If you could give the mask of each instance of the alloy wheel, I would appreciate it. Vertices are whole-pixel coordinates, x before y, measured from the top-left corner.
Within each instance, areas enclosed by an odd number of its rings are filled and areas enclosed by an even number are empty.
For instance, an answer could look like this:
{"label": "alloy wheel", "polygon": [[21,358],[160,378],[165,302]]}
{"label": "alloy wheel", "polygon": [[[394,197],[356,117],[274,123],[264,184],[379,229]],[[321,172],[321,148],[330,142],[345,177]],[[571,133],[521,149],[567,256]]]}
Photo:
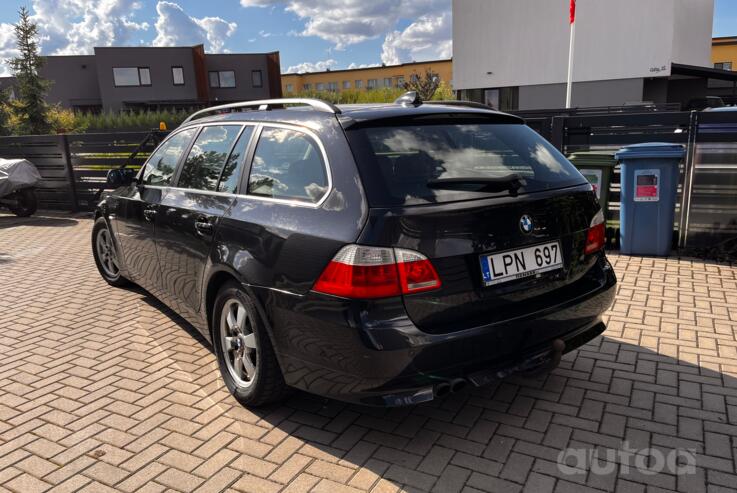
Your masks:
{"label": "alloy wheel", "polygon": [[119,267],[116,253],[111,236],[107,228],[101,228],[97,234],[96,243],[97,252],[101,267],[107,276],[111,278],[116,278],[119,274]]}
{"label": "alloy wheel", "polygon": [[238,387],[249,387],[254,381],[257,370],[257,343],[253,328],[251,315],[241,301],[235,298],[226,300],[222,310],[220,323],[221,343],[224,357],[229,372]]}

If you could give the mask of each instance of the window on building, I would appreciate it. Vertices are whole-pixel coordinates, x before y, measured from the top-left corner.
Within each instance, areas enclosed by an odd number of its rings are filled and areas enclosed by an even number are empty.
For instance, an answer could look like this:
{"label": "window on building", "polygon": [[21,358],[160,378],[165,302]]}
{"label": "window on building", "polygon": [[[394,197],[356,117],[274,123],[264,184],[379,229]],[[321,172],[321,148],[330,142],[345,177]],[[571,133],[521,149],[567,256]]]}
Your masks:
{"label": "window on building", "polygon": [[378,79],[368,79],[367,84],[367,89],[375,89],[378,85]]}
{"label": "window on building", "polygon": [[342,83],[342,87],[344,90],[349,89],[351,88],[351,84],[350,81],[343,81]]}
{"label": "window on building", "polygon": [[173,66],[172,69],[172,74],[173,84],[176,86],[184,85],[184,80],[183,67],[179,66]]}
{"label": "window on building", "polygon": [[262,71],[260,70],[252,70],[252,87],[263,87],[263,82]]}
{"label": "window on building", "polygon": [[404,76],[401,76],[397,77],[397,87],[399,88],[403,88],[405,83],[405,79]]}
{"label": "window on building", "polygon": [[483,103],[495,109],[503,111],[513,111],[518,109],[519,87],[506,87],[504,88],[484,89],[484,99]]}
{"label": "window on building", "polygon": [[384,81],[384,87],[388,87],[386,88],[392,87],[392,78],[384,78],[383,83]]}
{"label": "window on building", "polygon": [[234,71],[230,70],[224,71],[209,71],[209,77],[210,87],[217,88],[232,88],[236,87],[235,76]]}
{"label": "window on building", "polygon": [[338,83],[336,82],[329,82],[327,85],[327,87],[328,91],[332,91],[334,92],[338,91]]}
{"label": "window on building", "polygon": [[311,90],[312,85],[310,83],[306,83],[304,84],[303,85],[303,90],[307,91]]}
{"label": "window on building", "polygon": [[714,64],[714,68],[723,70],[727,70],[731,71],[732,69],[732,62],[718,62]]}
{"label": "window on building", "polygon": [[319,91],[324,91],[325,89],[325,84],[323,83],[317,83],[316,86],[316,90]]}
{"label": "window on building", "polygon": [[280,128],[265,128],[260,135],[253,159],[248,185],[248,194],[272,198],[287,199],[315,203],[323,197],[328,187],[327,173],[321,152],[311,137],[296,130]]}
{"label": "window on building", "polygon": [[293,91],[293,84],[286,84],[286,92],[288,93],[292,93]]}
{"label": "window on building", "polygon": [[241,125],[225,125],[221,126],[204,126],[196,139],[183,165],[178,183],[178,187],[209,191],[215,191],[222,171],[231,148],[241,129]]}
{"label": "window on building", "polygon": [[410,77],[411,82],[415,83],[419,81],[419,76],[416,74],[412,74]]}
{"label": "window on building", "polygon": [[357,89],[361,89],[363,86],[363,80],[355,80],[355,88]]}
{"label": "window on building", "polygon": [[113,67],[114,85],[121,87],[144,86],[150,86],[151,82],[150,71],[148,67]]}

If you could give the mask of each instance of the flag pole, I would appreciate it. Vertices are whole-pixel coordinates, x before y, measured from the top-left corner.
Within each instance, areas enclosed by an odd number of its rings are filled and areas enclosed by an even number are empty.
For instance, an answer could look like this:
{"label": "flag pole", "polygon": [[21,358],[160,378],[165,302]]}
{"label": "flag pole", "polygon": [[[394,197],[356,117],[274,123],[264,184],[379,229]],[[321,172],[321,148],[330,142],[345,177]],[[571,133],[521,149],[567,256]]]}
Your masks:
{"label": "flag pole", "polygon": [[572,104],[572,88],[573,68],[573,64],[575,40],[575,0],[571,0],[570,15],[570,40],[569,49],[568,70],[567,79],[566,102],[566,108],[571,108]]}

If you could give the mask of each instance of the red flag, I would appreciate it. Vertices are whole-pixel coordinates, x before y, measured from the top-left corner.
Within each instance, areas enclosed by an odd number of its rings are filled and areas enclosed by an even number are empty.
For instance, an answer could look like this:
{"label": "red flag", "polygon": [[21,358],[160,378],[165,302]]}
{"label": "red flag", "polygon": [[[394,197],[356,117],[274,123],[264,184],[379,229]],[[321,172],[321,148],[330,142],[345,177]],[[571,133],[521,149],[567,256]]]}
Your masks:
{"label": "red flag", "polygon": [[570,22],[572,25],[575,21],[576,1],[577,0],[570,0]]}

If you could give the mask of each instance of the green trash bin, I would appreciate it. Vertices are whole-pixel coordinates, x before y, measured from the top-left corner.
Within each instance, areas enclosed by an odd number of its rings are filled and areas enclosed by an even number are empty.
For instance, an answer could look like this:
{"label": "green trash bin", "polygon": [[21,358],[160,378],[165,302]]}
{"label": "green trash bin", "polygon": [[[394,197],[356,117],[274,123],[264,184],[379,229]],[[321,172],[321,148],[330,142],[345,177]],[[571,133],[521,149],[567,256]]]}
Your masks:
{"label": "green trash bin", "polygon": [[568,158],[587,179],[591,183],[605,213],[605,219],[607,216],[611,178],[614,167],[617,163],[613,152],[599,151],[584,151],[571,154]]}

